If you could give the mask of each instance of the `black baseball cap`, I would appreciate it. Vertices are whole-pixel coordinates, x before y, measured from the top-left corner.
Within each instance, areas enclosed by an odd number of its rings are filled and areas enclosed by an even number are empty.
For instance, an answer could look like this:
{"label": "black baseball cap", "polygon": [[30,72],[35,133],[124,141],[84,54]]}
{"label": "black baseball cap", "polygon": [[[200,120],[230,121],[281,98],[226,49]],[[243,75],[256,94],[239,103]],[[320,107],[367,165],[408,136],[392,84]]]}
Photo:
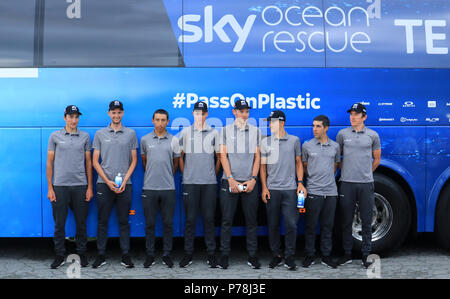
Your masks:
{"label": "black baseball cap", "polygon": [[124,110],[122,102],[121,102],[117,100],[114,100],[110,102],[109,106],[109,110],[113,110],[118,108],[119,109]]}
{"label": "black baseball cap", "polygon": [[208,107],[206,102],[199,101],[195,103],[194,107],[194,111],[196,110],[200,110],[204,112],[207,112],[208,111]]}
{"label": "black baseball cap", "polygon": [[358,113],[366,113],[366,108],[363,104],[359,103],[354,103],[356,104],[353,104],[351,108],[346,112],[349,113],[352,111],[354,111]]}
{"label": "black baseball cap", "polygon": [[276,119],[282,121],[286,121],[286,117],[283,111],[277,110],[273,111],[272,111],[269,116],[264,120],[269,121]]}
{"label": "black baseball cap", "polygon": [[74,105],[70,105],[66,107],[64,111],[64,115],[71,114],[77,114],[82,115],[82,113],[80,112],[78,107]]}
{"label": "black baseball cap", "polygon": [[242,100],[237,100],[235,103],[234,109],[240,110],[245,109],[250,109],[251,107],[246,100],[240,99]]}

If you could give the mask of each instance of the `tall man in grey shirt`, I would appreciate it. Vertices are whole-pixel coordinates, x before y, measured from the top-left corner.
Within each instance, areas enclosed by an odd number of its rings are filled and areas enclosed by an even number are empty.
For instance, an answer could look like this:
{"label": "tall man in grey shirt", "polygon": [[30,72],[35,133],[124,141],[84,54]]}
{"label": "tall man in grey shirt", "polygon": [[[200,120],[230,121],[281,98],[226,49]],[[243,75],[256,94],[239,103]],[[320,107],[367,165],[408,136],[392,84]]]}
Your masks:
{"label": "tall man in grey shirt", "polygon": [[260,175],[262,186],[262,200],[266,204],[269,233],[269,237],[270,247],[273,253],[273,257],[269,265],[270,268],[274,268],[282,263],[279,225],[280,221],[280,214],[282,214],[285,222],[286,231],[285,238],[285,266],[291,270],[296,270],[295,258],[297,227],[299,212],[296,206],[297,200],[297,194],[302,191],[306,194],[306,190],[303,184],[303,168],[301,160],[301,150],[300,141],[298,137],[288,134],[284,128],[286,120],[285,114],[281,111],[273,111],[266,120],[269,121],[271,136],[264,138],[261,143],[261,160]]}
{"label": "tall man in grey shirt", "polygon": [[220,167],[219,144],[219,136],[218,131],[212,128],[205,122],[208,115],[208,110],[206,102],[197,102],[194,106],[193,117],[194,115],[194,124],[182,130],[179,138],[181,150],[180,169],[183,174],[183,200],[186,220],[185,224],[184,243],[185,255],[180,262],[180,267],[185,267],[191,264],[194,247],[195,227],[198,213],[200,209],[203,218],[205,235],[205,241],[208,255],[207,262],[213,269],[218,265],[215,256],[216,243],[215,238],[215,217],[217,194],[217,177]]}
{"label": "tall man in grey shirt", "polygon": [[340,159],[340,149],[339,145],[328,137],[327,133],[329,126],[329,118],[323,115],[319,115],[313,119],[313,130],[314,138],[308,141],[303,144],[302,157],[307,175],[307,188],[308,194],[305,205],[306,210],[305,231],[305,247],[307,255],[303,263],[303,267],[309,267],[315,262],[315,232],[318,221],[320,218],[321,234],[322,265],[323,264],[331,268],[337,268],[336,262],[330,256],[332,248],[332,233],[338,193],[335,179],[335,175]]}
{"label": "tall man in grey shirt", "polygon": [[[97,189],[98,217],[98,229],[97,240],[98,256],[92,268],[98,268],[106,264],[105,255],[108,233],[108,223],[113,205],[116,204],[119,224],[120,236],[120,245],[122,253],[122,260],[121,264],[127,268],[135,267],[129,255],[130,237],[130,228],[128,219],[131,205],[132,191],[131,176],[135,169],[137,164],[137,155],[138,141],[134,130],[127,128],[122,125],[122,119],[124,115],[123,104],[118,100],[110,102],[108,114],[111,119],[111,124],[107,127],[96,132],[93,144],[94,151],[93,158],[93,165],[98,174]],[[120,187],[115,183],[115,179],[120,173],[123,178]],[[98,162],[101,156],[101,164]]]}
{"label": "tall man in grey shirt", "polygon": [[158,208],[160,208],[163,221],[163,262],[168,268],[173,268],[173,262],[170,256],[172,250],[173,238],[173,219],[175,208],[176,196],[174,175],[178,167],[180,154],[179,147],[179,143],[178,138],[167,132],[166,128],[169,122],[169,113],[163,109],[159,109],[154,112],[152,119],[154,126],[154,131],[141,138],[141,154],[145,172],[142,196],[143,205],[146,224],[146,246],[147,256],[143,267],[148,268],[154,264],[155,246],[155,227]]}
{"label": "tall man in grey shirt", "polygon": [[66,106],[64,113],[64,119],[66,124],[64,128],[51,134],[48,142],[47,163],[47,167],[48,197],[52,203],[53,215],[55,223],[54,241],[56,254],[56,257],[50,268],[55,269],[61,267],[65,262],[65,226],[69,207],[73,210],[76,223],[76,242],[77,252],[80,257],[80,263],[82,267],[88,266],[88,261],[85,255],[86,250],[87,236],[86,220],[88,215],[88,204],[93,196],[91,149],[91,143],[89,134],[78,129],[79,117],[81,113],[75,105]]}
{"label": "tall man in grey shirt", "polygon": [[257,214],[258,200],[256,184],[257,184],[257,177],[260,165],[260,144],[261,134],[260,130],[256,127],[247,123],[249,115],[249,104],[244,100],[237,100],[234,107],[233,112],[235,119],[233,123],[224,127],[221,132],[220,137],[220,151],[221,163],[224,171],[221,185],[220,196],[220,202],[222,214],[221,235],[221,247],[220,245],[221,257],[218,265],[225,270],[229,267],[228,260],[230,249],[230,245],[232,233],[232,226],[238,200],[241,200],[246,223],[247,243],[247,250],[249,254],[248,265],[256,269],[260,268],[260,263],[256,255],[257,247]]}
{"label": "tall man in grey shirt", "polygon": [[367,268],[372,264],[366,260],[371,251],[372,231],[371,223],[374,204],[374,186],[373,173],[380,163],[381,153],[380,139],[377,133],[364,125],[367,115],[366,107],[360,103],[356,103],[346,112],[350,113],[350,117],[351,127],[339,130],[336,142],[340,145],[343,155],[340,192],[340,203],[342,214],[342,222],[343,244],[345,255],[339,259],[338,264],[341,265],[352,262],[351,250],[353,246],[352,231],[352,224],[357,201],[362,223],[362,265]]}

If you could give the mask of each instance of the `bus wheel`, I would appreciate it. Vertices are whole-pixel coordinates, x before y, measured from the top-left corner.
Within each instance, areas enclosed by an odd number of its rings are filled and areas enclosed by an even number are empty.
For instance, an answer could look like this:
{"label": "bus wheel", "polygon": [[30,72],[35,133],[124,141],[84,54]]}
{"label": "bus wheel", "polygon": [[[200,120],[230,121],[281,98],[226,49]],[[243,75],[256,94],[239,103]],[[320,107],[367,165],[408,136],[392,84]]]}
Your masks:
{"label": "bus wheel", "polygon": [[[398,248],[404,241],[407,237],[411,221],[411,209],[406,195],[402,188],[394,181],[390,178],[384,175],[376,173],[374,174],[375,188],[375,198],[372,221],[372,252],[377,253],[383,253]],[[355,213],[352,230],[355,250],[361,250],[362,240],[362,227],[357,206]]]}
{"label": "bus wheel", "polygon": [[437,240],[442,247],[446,249],[450,249],[450,185],[448,183],[441,193],[436,209],[435,233]]}

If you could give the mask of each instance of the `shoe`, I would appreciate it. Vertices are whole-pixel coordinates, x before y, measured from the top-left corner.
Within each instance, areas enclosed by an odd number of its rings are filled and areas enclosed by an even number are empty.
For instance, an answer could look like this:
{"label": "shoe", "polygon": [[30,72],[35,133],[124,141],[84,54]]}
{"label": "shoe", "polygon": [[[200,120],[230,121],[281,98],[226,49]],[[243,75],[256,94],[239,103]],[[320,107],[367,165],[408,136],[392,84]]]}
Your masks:
{"label": "shoe", "polygon": [[57,255],[55,259],[51,265],[51,269],[57,269],[64,265],[65,263],[65,257],[63,256]]}
{"label": "shoe", "polygon": [[248,263],[247,264],[254,269],[260,269],[261,265],[257,257],[258,256],[250,256],[248,260]]}
{"label": "shoe", "polygon": [[218,266],[223,269],[227,269],[229,265],[228,260],[228,255],[222,255],[219,262]]}
{"label": "shoe", "polygon": [[315,257],[313,256],[306,256],[306,257],[303,262],[302,265],[305,268],[310,268],[312,264],[313,266],[315,263]]}
{"label": "shoe", "polygon": [[295,270],[297,267],[296,263],[295,265],[295,260],[294,256],[291,255],[291,256],[286,257],[284,266],[288,268],[290,270]]}
{"label": "shoe", "polygon": [[163,263],[169,268],[172,268],[174,264],[171,258],[169,257],[171,256],[163,256],[162,261],[163,259]]}
{"label": "shoe", "polygon": [[78,255],[80,256],[80,263],[81,267],[87,267],[89,265],[88,260],[86,256],[87,255],[82,254]]}
{"label": "shoe", "polygon": [[183,258],[179,263],[179,267],[182,268],[186,267],[192,264],[192,255],[186,254]]}
{"label": "shoe", "polygon": [[323,256],[321,263],[329,268],[336,269],[337,267],[337,263],[329,256]]}
{"label": "shoe", "polygon": [[96,269],[101,267],[106,264],[105,256],[103,255],[98,255],[92,266],[92,268]]}
{"label": "shoe", "polygon": [[154,256],[150,255],[147,255],[146,259],[144,263],[144,268],[149,268],[155,264],[155,260]]}
{"label": "shoe", "polygon": [[270,262],[269,265],[270,268],[273,269],[277,267],[278,266],[282,265],[282,262],[283,260],[281,256],[274,256]]}
{"label": "shoe", "polygon": [[373,261],[368,261],[368,257],[367,255],[363,255],[362,258],[362,264],[365,269],[367,269],[371,266],[369,265],[372,265]]}
{"label": "shoe", "polygon": [[215,255],[208,255],[207,262],[207,263],[210,267],[211,268],[217,268],[218,264],[217,260]]}
{"label": "shoe", "polygon": [[122,258],[121,265],[122,265],[127,268],[134,268],[134,264],[133,264],[129,255],[127,254],[123,255]]}
{"label": "shoe", "polygon": [[352,263],[352,256],[349,254],[345,254],[344,256],[340,257],[338,261],[337,260],[337,265],[339,266],[347,264]]}

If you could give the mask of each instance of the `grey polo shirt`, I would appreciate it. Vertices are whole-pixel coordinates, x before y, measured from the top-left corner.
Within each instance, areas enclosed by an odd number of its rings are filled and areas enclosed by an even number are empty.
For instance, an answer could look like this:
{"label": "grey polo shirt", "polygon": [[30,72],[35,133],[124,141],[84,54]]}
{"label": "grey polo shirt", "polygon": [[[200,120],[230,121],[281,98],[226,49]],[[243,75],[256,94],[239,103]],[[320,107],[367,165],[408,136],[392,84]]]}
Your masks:
{"label": "grey polo shirt", "polygon": [[339,131],[336,140],[340,146],[343,154],[341,181],[359,183],[369,183],[374,181],[373,178],[372,165],[373,157],[372,153],[373,151],[381,148],[379,135],[374,131],[365,127],[362,131],[357,132],[351,127]]}
{"label": "grey polo shirt", "polygon": [[143,190],[175,190],[174,175],[174,170],[173,159],[179,157],[180,157],[180,151],[178,138],[167,132],[163,137],[159,138],[154,131],[141,138],[141,154],[147,156],[147,161],[144,179]]}
{"label": "grey polo shirt", "polygon": [[307,163],[307,186],[306,186],[308,194],[311,194],[323,196],[337,196],[338,194],[335,180],[334,167],[335,163],[340,163],[340,147],[337,143],[330,139],[325,143],[323,145],[318,139],[314,138],[303,144],[302,153],[302,161]]}
{"label": "grey polo shirt", "polygon": [[87,181],[85,165],[85,152],[92,150],[91,149],[91,141],[88,133],[83,131],[78,130],[74,133],[68,133],[65,129],[61,129],[52,133],[49,138],[48,145],[48,151],[55,151],[53,186],[70,186],[87,185]]}
{"label": "grey polo shirt", "polygon": [[[116,132],[109,126],[96,132],[93,143],[93,147],[95,150],[99,150],[101,159],[101,166],[106,175],[110,180],[114,181],[117,174],[120,173],[124,176],[128,170],[132,161],[132,150],[138,149],[138,142],[136,134],[134,130],[122,126],[122,127]],[[104,183],[104,181],[99,175],[98,178],[97,183]],[[128,184],[132,183],[130,178],[127,183]]]}
{"label": "grey polo shirt", "polygon": [[193,126],[184,128],[180,134],[179,139],[181,151],[185,153],[185,157],[183,177],[183,184],[217,184],[217,180],[215,170],[215,153],[219,151],[219,132],[208,125],[206,125],[204,129],[200,130]]}
{"label": "grey polo shirt", "polygon": [[296,176],[296,157],[301,157],[301,147],[299,137],[292,135],[286,134],[280,139],[274,136],[265,137],[261,142],[261,156],[265,158],[267,163],[267,186],[269,190],[288,190],[297,189]]}
{"label": "grey polo shirt", "polygon": [[[238,128],[234,123],[223,128],[220,134],[220,144],[226,145],[229,163],[230,163],[231,173],[235,180],[243,182],[251,179],[252,175],[252,171],[255,153],[260,145],[261,139],[261,131],[255,126],[248,124],[242,129]],[[227,179],[224,171],[222,179]]]}

